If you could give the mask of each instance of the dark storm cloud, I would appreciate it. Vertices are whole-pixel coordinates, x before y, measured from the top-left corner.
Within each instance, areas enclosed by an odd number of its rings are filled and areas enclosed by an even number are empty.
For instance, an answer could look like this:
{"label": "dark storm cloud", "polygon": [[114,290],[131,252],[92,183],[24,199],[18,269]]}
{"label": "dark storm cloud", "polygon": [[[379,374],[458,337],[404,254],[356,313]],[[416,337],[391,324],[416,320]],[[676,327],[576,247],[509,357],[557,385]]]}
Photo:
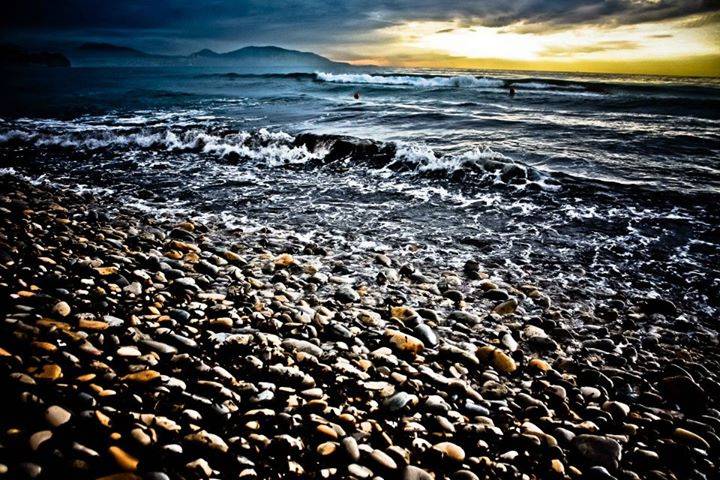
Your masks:
{"label": "dark storm cloud", "polygon": [[695,15],[695,22],[702,23],[704,18],[715,19],[720,8],[720,0],[494,0],[478,1],[456,0],[343,0],[329,1],[267,0],[212,0],[203,2],[187,0],[127,0],[123,1],[57,0],[26,0],[13,2],[3,7],[4,15],[0,16],[0,28],[8,37],[43,38],[48,41],[122,40],[127,44],[143,47],[155,45],[182,50],[199,44],[222,48],[247,43],[268,43],[303,46],[330,45],[334,43],[373,42],[368,35],[379,28],[411,21],[457,21],[460,26],[480,25],[503,28],[519,32],[543,31],[570,28],[579,25],[617,26],[683,18]]}

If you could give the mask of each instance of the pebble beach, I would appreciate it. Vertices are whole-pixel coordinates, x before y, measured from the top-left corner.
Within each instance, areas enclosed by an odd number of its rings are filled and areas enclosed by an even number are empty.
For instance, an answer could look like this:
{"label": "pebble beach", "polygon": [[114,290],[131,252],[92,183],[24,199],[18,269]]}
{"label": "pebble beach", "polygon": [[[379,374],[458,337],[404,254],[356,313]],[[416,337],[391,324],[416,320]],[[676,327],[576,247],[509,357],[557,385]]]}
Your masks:
{"label": "pebble beach", "polygon": [[339,240],[309,239],[275,229],[233,232],[191,217],[178,221],[85,193],[5,175],[0,178],[0,380],[5,414],[0,417],[0,478],[133,480],[335,478],[368,479],[713,479],[720,470],[720,401],[718,331],[709,321],[689,321],[682,309],[662,296],[616,298],[585,306],[572,295],[514,279],[514,275],[471,258],[460,268],[413,254],[351,248]]}

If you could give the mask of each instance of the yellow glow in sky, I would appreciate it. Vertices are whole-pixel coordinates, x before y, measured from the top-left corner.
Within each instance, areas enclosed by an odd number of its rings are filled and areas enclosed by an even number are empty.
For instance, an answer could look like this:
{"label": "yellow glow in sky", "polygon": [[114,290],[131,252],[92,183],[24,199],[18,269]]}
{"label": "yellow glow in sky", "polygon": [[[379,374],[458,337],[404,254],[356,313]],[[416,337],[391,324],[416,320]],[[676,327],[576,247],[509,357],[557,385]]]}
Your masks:
{"label": "yellow glow in sky", "polygon": [[410,48],[440,51],[450,55],[474,58],[501,58],[517,60],[535,60],[553,57],[576,58],[606,60],[617,59],[619,54],[623,59],[665,58],[693,54],[699,55],[716,53],[718,47],[704,41],[703,32],[697,29],[687,30],[674,29],[664,25],[645,24],[625,27],[609,30],[596,27],[585,27],[572,30],[546,34],[526,33],[515,33],[496,28],[480,27],[453,29],[447,26],[422,37],[406,46]]}
{"label": "yellow glow in sky", "polygon": [[718,24],[713,22],[693,24],[694,17],[679,20],[623,26],[577,26],[566,29],[529,29],[527,25],[512,25],[500,28],[461,25],[457,22],[422,21],[390,26],[373,33],[383,40],[364,49],[364,59],[350,59],[358,63],[405,66],[482,68],[555,69],[641,73],[658,73],[692,75],[720,75],[720,36]]}

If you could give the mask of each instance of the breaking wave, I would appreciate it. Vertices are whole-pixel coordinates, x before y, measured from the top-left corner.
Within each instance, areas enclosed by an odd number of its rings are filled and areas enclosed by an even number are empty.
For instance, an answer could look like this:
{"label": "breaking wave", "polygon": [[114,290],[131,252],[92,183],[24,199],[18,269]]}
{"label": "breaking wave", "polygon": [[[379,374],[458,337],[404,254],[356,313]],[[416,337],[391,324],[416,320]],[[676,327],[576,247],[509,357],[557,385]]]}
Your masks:
{"label": "breaking wave", "polygon": [[317,80],[323,82],[357,84],[394,85],[413,86],[426,88],[445,87],[502,87],[506,84],[503,80],[480,77],[476,77],[471,75],[426,77],[422,76],[402,75],[397,76],[393,75],[382,75],[338,73],[340,74],[319,72],[316,75]]}
{"label": "breaking wave", "polygon": [[531,182],[544,182],[547,176],[487,147],[476,147],[457,153],[439,154],[426,144],[414,142],[379,142],[351,137],[305,133],[294,135],[281,131],[271,131],[264,128],[253,131],[229,131],[220,129],[198,128],[183,129],[162,127],[119,130],[102,127],[56,126],[51,129],[40,130],[16,128],[0,131],[0,148],[32,147],[41,150],[65,150],[77,155],[82,151],[92,154],[107,152],[117,155],[132,157],[136,151],[150,151],[170,153],[190,153],[214,157],[225,162],[238,163],[246,162],[262,168],[312,169],[316,168],[345,169],[349,166],[367,169],[383,176],[412,174],[427,177],[440,177],[458,181],[486,181],[522,185]]}
{"label": "breaking wave", "polygon": [[467,74],[457,75],[436,75],[377,73],[340,73],[330,72],[270,74],[247,74],[231,72],[227,73],[203,74],[197,78],[220,78],[226,80],[235,80],[253,78],[282,78],[334,84],[411,87],[431,89],[438,88],[508,89],[512,87],[519,90],[573,93],[607,93],[607,89],[594,83],[538,78],[525,78],[507,79]]}

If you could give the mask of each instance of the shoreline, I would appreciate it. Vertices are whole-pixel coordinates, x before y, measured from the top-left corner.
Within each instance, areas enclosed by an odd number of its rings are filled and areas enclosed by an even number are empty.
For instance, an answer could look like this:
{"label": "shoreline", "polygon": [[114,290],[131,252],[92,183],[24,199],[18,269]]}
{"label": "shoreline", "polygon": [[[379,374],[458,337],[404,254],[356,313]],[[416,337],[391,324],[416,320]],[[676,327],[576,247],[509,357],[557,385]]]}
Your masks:
{"label": "shoreline", "polygon": [[232,236],[191,220],[177,224],[71,193],[3,176],[0,200],[0,289],[3,293],[0,359],[2,384],[13,414],[0,420],[0,469],[9,477],[51,478],[71,470],[73,478],[104,478],[185,478],[516,478],[524,474],[547,478],[697,478],[717,472],[720,439],[718,334],[708,326],[689,322],[668,301],[647,299],[634,305],[612,300],[596,311],[570,312],[534,285],[507,283],[472,260],[460,269],[403,263],[391,252],[344,252],[297,237],[260,231]]}

